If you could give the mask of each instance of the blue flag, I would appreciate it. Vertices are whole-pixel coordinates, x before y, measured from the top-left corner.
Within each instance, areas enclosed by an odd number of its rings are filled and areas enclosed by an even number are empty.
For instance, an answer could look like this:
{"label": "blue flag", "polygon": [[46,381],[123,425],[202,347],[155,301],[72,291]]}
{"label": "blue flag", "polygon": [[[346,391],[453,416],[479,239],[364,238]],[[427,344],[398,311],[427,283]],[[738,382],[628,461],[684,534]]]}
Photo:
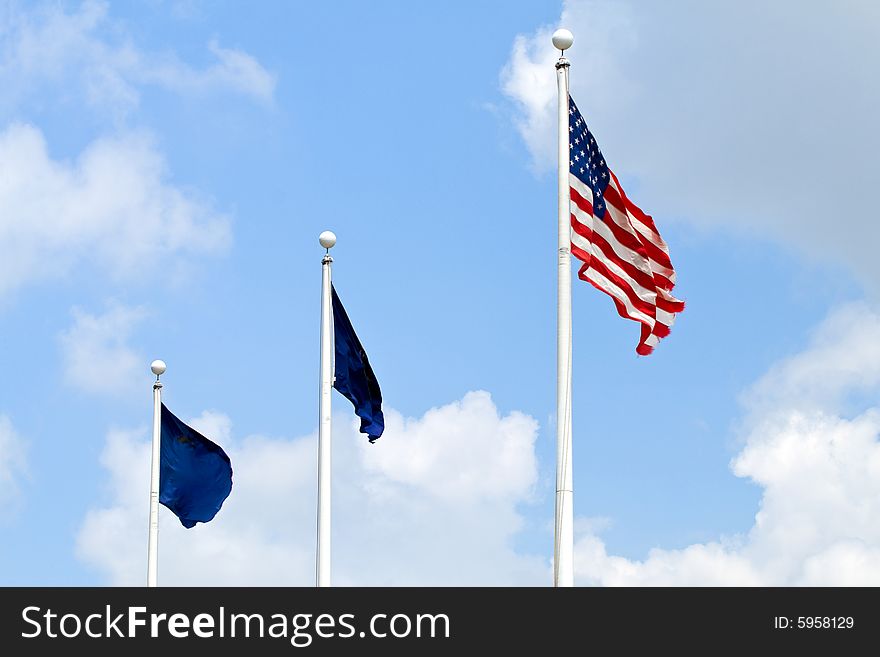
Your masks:
{"label": "blue flag", "polygon": [[353,404],[357,416],[361,418],[360,432],[368,434],[370,443],[374,443],[384,432],[384,418],[381,408],[382,401],[380,388],[367,356],[338,297],[335,288],[331,286],[334,327],[335,357],[335,377],[333,386]]}
{"label": "blue flag", "polygon": [[232,490],[232,470],[230,460],[223,449],[181,421],[162,404],[161,413],[160,502],[176,514],[185,528],[192,528],[197,522],[207,522],[213,519]]}

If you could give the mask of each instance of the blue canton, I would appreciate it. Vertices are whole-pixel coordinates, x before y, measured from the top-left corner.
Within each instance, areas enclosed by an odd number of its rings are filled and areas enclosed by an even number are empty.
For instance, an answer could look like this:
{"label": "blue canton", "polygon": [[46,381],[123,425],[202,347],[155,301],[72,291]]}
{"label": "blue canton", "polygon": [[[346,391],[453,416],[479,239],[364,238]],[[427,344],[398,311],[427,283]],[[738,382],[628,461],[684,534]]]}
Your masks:
{"label": "blue canton", "polygon": [[594,138],[573,100],[569,95],[569,128],[570,172],[592,191],[593,199],[593,215],[600,219],[604,218],[606,211],[604,196],[606,188],[610,182],[610,172]]}

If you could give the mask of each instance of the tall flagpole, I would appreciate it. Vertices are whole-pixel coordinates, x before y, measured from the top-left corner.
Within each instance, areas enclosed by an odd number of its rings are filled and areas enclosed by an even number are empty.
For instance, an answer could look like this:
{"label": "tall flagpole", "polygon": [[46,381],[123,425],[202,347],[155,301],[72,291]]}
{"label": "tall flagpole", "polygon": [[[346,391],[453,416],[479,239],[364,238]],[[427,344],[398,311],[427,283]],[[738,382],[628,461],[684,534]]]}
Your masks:
{"label": "tall flagpole", "polygon": [[569,142],[569,108],[568,75],[569,64],[563,52],[573,44],[573,36],[568,30],[559,29],[552,36],[553,45],[562,52],[556,65],[558,89],[558,283],[557,328],[557,464],[554,546],[554,587],[573,587],[573,511],[571,389],[572,380],[571,371],[572,349],[570,239]]}
{"label": "tall flagpole", "polygon": [[333,378],[333,354],[331,300],[331,268],[332,258],[328,252],[336,243],[336,235],[328,230],[319,235],[319,242],[326,250],[322,263],[321,329],[320,348],[319,436],[318,441],[318,487],[316,587],[330,587],[331,565],[331,398]]}
{"label": "tall flagpole", "polygon": [[156,376],[156,381],[153,385],[153,421],[150,494],[147,587],[156,587],[158,574],[158,521],[160,477],[161,431],[161,396],[162,384],[158,378],[166,371],[166,364],[161,360],[154,360],[151,364],[151,370]]}

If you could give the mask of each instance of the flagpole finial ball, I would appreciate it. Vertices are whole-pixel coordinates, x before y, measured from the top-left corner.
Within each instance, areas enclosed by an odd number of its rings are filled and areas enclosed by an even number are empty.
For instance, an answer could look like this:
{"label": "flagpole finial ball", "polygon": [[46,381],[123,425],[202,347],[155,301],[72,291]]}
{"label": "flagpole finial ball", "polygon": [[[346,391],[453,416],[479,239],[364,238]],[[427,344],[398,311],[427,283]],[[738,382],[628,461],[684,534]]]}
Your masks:
{"label": "flagpole finial ball", "polygon": [[572,32],[564,28],[560,28],[553,33],[552,38],[552,42],[555,48],[562,51],[569,49],[572,46],[574,39]]}
{"label": "flagpole finial ball", "polygon": [[152,362],[150,368],[153,374],[159,376],[165,373],[166,369],[166,365],[164,361],[156,359]]}
{"label": "flagpole finial ball", "polygon": [[335,234],[331,231],[323,231],[319,236],[319,242],[322,247],[326,249],[330,249],[336,244],[337,238]]}

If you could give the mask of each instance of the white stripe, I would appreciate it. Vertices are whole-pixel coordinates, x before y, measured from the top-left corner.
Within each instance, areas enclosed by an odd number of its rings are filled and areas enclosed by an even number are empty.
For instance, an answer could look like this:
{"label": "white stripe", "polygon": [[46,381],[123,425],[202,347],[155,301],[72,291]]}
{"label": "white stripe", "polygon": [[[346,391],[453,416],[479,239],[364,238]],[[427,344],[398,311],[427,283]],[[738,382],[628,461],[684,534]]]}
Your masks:
{"label": "white stripe", "polygon": [[670,312],[666,311],[659,307],[657,307],[655,311],[657,321],[671,328],[674,322],[675,318],[675,314]]}
{"label": "white stripe", "polygon": [[652,333],[648,337],[643,343],[650,347],[654,347],[658,344],[660,339],[657,335]]}
{"label": "white stripe", "polygon": [[587,279],[595,283],[604,291],[622,303],[629,317],[634,320],[646,324],[653,329],[654,319],[642,312],[636,309],[623,291],[616,285],[592,269],[588,269],[585,275]]}
{"label": "white stripe", "polygon": [[672,294],[661,288],[657,289],[659,297],[665,300],[674,303],[681,303],[681,301],[673,296]]}
{"label": "white stripe", "polygon": [[574,174],[570,174],[570,186],[574,189],[592,205],[593,199],[592,190],[588,187],[578,178]]}

